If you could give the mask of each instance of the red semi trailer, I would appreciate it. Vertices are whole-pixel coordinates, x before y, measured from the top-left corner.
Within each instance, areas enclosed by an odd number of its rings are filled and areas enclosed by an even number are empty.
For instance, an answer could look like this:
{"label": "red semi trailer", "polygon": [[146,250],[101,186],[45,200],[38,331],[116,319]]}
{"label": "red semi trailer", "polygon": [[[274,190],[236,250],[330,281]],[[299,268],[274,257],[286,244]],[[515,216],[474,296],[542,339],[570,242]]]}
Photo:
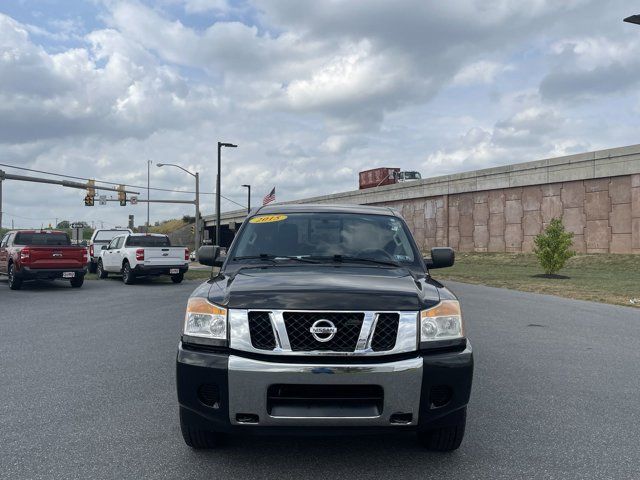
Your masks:
{"label": "red semi trailer", "polygon": [[362,189],[371,188],[379,186],[400,183],[422,179],[420,173],[416,171],[403,171],[399,168],[380,167],[374,169],[363,171],[359,173],[359,188]]}
{"label": "red semi trailer", "polygon": [[397,175],[400,171],[400,168],[395,168],[382,167],[359,172],[359,188],[364,189],[384,185],[394,184],[397,183]]}

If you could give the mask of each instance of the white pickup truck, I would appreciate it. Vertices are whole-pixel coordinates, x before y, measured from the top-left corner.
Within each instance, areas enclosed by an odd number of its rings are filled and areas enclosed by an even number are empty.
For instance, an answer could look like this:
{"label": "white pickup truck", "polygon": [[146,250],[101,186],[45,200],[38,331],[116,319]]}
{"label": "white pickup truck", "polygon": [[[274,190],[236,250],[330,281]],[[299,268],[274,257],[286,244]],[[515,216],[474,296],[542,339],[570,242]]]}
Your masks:
{"label": "white pickup truck", "polygon": [[108,245],[102,246],[102,256],[98,259],[97,272],[98,278],[105,279],[109,273],[121,274],[125,284],[129,285],[135,282],[136,277],[149,276],[169,275],[174,283],[181,283],[185,273],[188,269],[189,257],[189,249],[182,246],[171,246],[170,240],[166,235],[158,234],[125,234],[115,236]]}
{"label": "white pickup truck", "polygon": [[103,251],[100,247],[108,245],[115,236],[127,233],[134,233],[129,229],[116,228],[110,229],[96,229],[88,243],[89,251],[89,263],[88,268],[90,273],[96,273],[98,261],[102,255]]}

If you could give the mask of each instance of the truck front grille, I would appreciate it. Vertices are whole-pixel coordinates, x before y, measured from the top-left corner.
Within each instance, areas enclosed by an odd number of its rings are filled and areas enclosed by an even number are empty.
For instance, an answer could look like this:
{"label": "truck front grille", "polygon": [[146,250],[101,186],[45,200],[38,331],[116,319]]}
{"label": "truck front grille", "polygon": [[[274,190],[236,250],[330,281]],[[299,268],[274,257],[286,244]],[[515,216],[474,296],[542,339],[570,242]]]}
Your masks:
{"label": "truck front grille", "polygon": [[[283,317],[292,351],[308,351],[317,350],[322,351],[351,352],[355,350],[360,333],[364,317],[364,313],[340,312],[325,313],[321,312],[284,312]],[[328,320],[334,325],[337,331],[329,341],[323,342],[317,340],[310,331],[312,326],[319,320]]]}
{"label": "truck front grille", "polygon": [[273,350],[276,346],[276,342],[274,332],[271,321],[269,312],[261,311],[251,311],[248,316],[251,341],[254,348],[262,350]]}
{"label": "truck front grille", "polygon": [[[361,332],[365,316],[365,312],[314,312],[292,311],[278,313],[266,311],[248,311],[248,318],[249,333],[252,347],[259,350],[272,351],[281,346],[276,335],[278,321],[283,322],[291,352],[297,352],[321,351],[326,352],[355,352],[360,335],[368,336],[368,332]],[[396,345],[401,314],[393,312],[382,312],[374,314],[376,319],[373,333],[370,339],[370,348],[375,352],[385,352],[393,350]],[[331,325],[336,329],[333,337],[326,341],[320,341],[329,338],[329,334],[316,332],[315,337],[311,328],[315,325],[327,326]]]}
{"label": "truck front grille", "polygon": [[377,351],[385,351],[392,350],[395,345],[398,331],[399,319],[399,313],[379,313],[371,345],[372,350]]}

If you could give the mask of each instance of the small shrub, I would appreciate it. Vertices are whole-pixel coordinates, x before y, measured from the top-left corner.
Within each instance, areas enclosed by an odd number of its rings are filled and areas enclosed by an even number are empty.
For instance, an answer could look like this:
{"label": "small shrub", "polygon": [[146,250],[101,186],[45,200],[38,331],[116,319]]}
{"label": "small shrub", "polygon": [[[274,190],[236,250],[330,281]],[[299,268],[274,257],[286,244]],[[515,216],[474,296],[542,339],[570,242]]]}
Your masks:
{"label": "small shrub", "polygon": [[570,249],[572,243],[573,233],[566,231],[560,219],[554,218],[543,232],[534,239],[535,245],[534,253],[536,254],[541,265],[547,275],[555,274],[563,268],[567,260],[574,256],[575,252]]}

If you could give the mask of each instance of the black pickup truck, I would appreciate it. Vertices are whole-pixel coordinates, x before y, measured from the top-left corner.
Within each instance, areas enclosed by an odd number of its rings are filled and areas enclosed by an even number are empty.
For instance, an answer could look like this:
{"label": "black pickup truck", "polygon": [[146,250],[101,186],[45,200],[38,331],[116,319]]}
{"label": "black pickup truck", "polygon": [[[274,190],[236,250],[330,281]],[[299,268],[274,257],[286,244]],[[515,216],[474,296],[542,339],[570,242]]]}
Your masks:
{"label": "black pickup truck", "polygon": [[454,253],[450,248],[433,248],[430,258],[423,258],[404,220],[395,210],[383,207],[312,205],[273,205],[254,210],[244,222],[226,255],[216,246],[203,246],[199,252],[200,263],[220,267],[220,271],[194,291],[188,302],[177,358],[177,384],[181,429],[185,443],[194,448],[215,448],[226,434],[368,433],[413,432],[429,450],[448,451],[458,448],[464,434],[473,370],[472,348],[465,335],[460,305],[454,294],[429,275],[431,269],[453,265]]}

